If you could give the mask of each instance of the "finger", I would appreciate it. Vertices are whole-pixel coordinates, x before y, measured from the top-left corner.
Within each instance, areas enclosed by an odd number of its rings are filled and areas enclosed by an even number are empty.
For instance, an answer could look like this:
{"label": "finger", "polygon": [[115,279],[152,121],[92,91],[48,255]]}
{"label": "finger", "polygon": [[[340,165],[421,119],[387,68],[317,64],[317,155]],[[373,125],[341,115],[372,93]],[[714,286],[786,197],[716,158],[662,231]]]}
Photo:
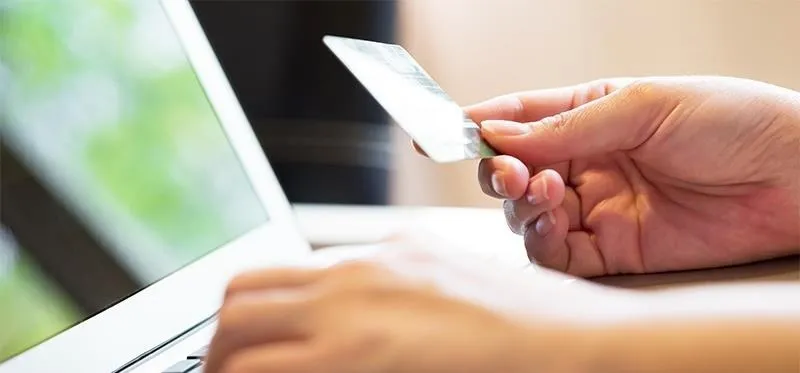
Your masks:
{"label": "finger", "polygon": [[568,253],[565,249],[565,241],[568,231],[568,224],[566,211],[560,205],[552,210],[547,214],[540,215],[532,224],[527,226],[524,232],[524,240],[527,253],[530,260],[542,266],[562,271],[566,268],[568,260]]}
{"label": "finger", "polygon": [[274,342],[298,341],[307,338],[311,335],[309,316],[312,307],[308,292],[290,291],[267,291],[254,293],[241,294],[226,301],[219,313],[217,328],[209,349],[208,360],[217,362],[223,360],[238,350],[260,344]]}
{"label": "finger", "polygon": [[[567,111],[584,104],[605,96],[629,84],[635,80],[628,78],[618,78],[593,81],[571,86],[513,93],[492,98],[483,102],[471,105],[463,108],[467,115],[478,124],[487,120],[504,120],[520,122],[532,122]],[[425,152],[417,143],[412,140],[413,147],[420,155],[427,156]]]}
{"label": "finger", "polygon": [[620,90],[602,98],[567,111],[534,122],[524,123],[491,120],[482,122],[482,135],[490,145],[500,153],[510,155],[519,159],[529,165],[545,165],[617,151],[631,150],[643,144],[658,128],[679,102],[678,98],[668,98],[652,93],[652,86],[644,83]]}
{"label": "finger", "polygon": [[564,191],[565,187],[564,180],[556,171],[552,170],[546,169],[533,176],[528,183],[525,194],[525,198],[529,204],[536,206],[540,205],[550,207],[548,210],[562,203],[564,196]]}
{"label": "finger", "polygon": [[507,156],[498,156],[482,160],[479,164],[478,173],[479,184],[483,192],[488,195],[496,198],[507,199],[517,199],[523,196],[527,187],[529,176],[527,167],[520,160]]}
{"label": "finger", "polygon": [[568,233],[565,243],[570,257],[567,267],[564,271],[575,276],[582,277],[594,277],[608,274],[600,249],[597,245],[594,234],[584,231],[576,231]]}
{"label": "finger", "polygon": [[260,345],[236,351],[227,356],[221,357],[221,360],[208,360],[204,373],[272,373],[276,372],[295,373],[309,373],[326,371],[324,367],[325,363],[318,349],[311,344],[292,342]]}
{"label": "finger", "polygon": [[535,226],[530,227],[525,234],[525,244],[530,260],[542,266],[580,277],[592,277],[606,274],[606,269],[602,255],[596,244],[594,236],[588,232],[582,231],[567,232],[567,213],[560,207],[553,211],[555,218],[555,223],[551,223],[545,216],[540,217]]}
{"label": "finger", "polygon": [[242,273],[234,277],[228,284],[225,294],[225,298],[244,292],[250,292],[256,290],[266,290],[278,288],[304,286],[320,279],[324,276],[324,270],[304,268],[281,268],[279,269],[257,270]]}
{"label": "finger", "polygon": [[572,162],[567,161],[565,162],[561,162],[544,166],[530,166],[531,174],[535,174],[547,169],[550,169],[558,173],[564,181],[565,185],[570,185],[570,171]]}
{"label": "finger", "polygon": [[569,231],[576,231],[582,229],[583,223],[581,205],[581,199],[573,187],[565,187],[565,196],[562,205],[567,214],[569,226]]}
{"label": "finger", "polygon": [[[368,257],[342,261],[328,268],[328,275],[325,281],[321,286],[327,291],[335,293],[341,291],[356,289],[361,289],[367,287],[377,287],[397,281],[397,269],[394,263],[387,262],[386,257],[379,254]],[[390,247],[386,250],[399,250]]]}
{"label": "finger", "polygon": [[571,86],[530,91],[514,93],[493,98],[480,103],[465,107],[466,114],[474,121],[480,123],[486,120],[504,120],[520,122],[533,122],[563,112],[605,96],[614,91],[631,83],[634,79],[624,78],[601,80]]}
{"label": "finger", "polygon": [[563,201],[565,190],[563,181],[558,174],[551,170],[546,170],[531,178],[525,197],[517,200],[508,200],[504,202],[504,206],[507,222],[509,227],[514,233],[523,235],[527,227],[543,214],[559,206]]}

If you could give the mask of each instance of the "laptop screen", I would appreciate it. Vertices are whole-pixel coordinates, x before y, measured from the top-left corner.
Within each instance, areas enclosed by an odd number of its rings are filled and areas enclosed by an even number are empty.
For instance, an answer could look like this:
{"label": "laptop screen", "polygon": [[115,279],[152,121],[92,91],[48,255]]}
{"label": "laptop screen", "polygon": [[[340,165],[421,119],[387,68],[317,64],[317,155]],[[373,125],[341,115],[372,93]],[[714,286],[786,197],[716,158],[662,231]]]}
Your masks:
{"label": "laptop screen", "polygon": [[99,312],[265,222],[268,217],[245,174],[177,38],[157,0],[0,0],[0,181],[0,363]]}

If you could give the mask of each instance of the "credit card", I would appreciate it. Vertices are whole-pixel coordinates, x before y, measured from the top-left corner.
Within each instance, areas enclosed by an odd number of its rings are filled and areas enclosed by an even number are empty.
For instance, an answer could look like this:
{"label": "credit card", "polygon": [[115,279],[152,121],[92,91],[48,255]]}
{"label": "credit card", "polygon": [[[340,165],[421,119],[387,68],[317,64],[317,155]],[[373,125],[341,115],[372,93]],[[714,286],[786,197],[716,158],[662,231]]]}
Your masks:
{"label": "credit card", "polygon": [[448,95],[442,89],[405,49],[399,45],[335,36],[325,36],[322,41],[387,112],[392,118],[419,146],[432,160],[441,163],[490,157],[497,153],[481,138],[478,125],[468,117],[461,107]]}

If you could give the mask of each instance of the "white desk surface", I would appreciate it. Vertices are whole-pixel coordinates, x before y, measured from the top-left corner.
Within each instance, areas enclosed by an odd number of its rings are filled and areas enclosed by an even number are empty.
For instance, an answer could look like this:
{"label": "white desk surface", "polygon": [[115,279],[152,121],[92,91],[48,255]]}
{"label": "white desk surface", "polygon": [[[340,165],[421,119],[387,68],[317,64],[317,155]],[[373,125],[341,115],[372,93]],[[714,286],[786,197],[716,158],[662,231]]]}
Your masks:
{"label": "white desk surface", "polygon": [[[298,204],[294,206],[300,228],[314,247],[376,243],[386,237],[404,230],[423,229],[439,234],[457,244],[494,255],[502,260],[523,263],[527,261],[524,250],[522,237],[511,233],[506,226],[502,210],[498,209],[434,207],[383,207]],[[797,256],[742,266],[715,269],[661,274],[605,277],[595,280],[609,285],[638,288],[658,288],[711,283],[751,281],[800,281],[800,260]]]}

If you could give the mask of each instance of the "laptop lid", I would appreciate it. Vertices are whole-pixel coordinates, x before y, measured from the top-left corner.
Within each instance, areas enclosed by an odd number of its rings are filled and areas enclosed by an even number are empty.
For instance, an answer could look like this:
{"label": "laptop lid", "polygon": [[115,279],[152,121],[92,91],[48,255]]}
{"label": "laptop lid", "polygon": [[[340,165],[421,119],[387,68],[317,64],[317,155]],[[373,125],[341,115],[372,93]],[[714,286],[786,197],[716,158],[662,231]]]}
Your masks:
{"label": "laptop lid", "polygon": [[0,229],[0,372],[110,372],[214,314],[227,281],[241,270],[290,261],[307,253],[310,249],[292,222],[290,207],[187,0],[123,0],[11,0],[0,3],[0,143],[2,147]]}

